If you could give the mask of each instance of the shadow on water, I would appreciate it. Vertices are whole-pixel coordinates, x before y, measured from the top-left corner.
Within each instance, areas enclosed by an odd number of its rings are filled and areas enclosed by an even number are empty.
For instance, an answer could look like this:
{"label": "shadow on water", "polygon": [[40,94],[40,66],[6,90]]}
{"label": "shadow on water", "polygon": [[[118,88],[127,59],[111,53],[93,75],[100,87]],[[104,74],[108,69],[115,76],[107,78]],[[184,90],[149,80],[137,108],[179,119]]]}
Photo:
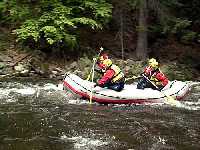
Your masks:
{"label": "shadow on water", "polygon": [[185,98],[184,105],[188,107],[179,108],[166,105],[115,105],[100,105],[95,103],[91,105],[86,101],[75,98],[71,93],[61,91],[55,83],[56,82],[44,81],[31,82],[29,81],[24,82],[20,81],[14,82],[6,81],[0,83],[0,150],[115,150],[199,150],[200,148],[200,99],[200,84],[194,84],[190,95]]}

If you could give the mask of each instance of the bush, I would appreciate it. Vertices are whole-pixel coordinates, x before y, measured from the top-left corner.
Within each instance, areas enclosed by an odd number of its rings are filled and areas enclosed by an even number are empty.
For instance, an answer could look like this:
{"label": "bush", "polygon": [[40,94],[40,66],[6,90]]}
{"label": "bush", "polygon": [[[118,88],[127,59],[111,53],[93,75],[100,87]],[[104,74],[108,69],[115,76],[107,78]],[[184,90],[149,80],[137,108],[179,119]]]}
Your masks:
{"label": "bush", "polygon": [[168,64],[161,67],[161,70],[164,71],[162,72],[166,74],[170,81],[171,80],[182,80],[180,81],[192,80],[193,76],[191,68],[189,66],[173,63],[169,64]]}
{"label": "bush", "polygon": [[[103,24],[108,22],[108,21],[111,16],[112,8],[111,4],[108,4],[105,0],[99,1],[93,1],[88,0],[84,1],[72,1],[62,2],[58,1],[54,3],[48,2],[47,1],[43,4],[46,6],[41,6],[42,15],[37,17],[33,19],[27,19],[19,29],[15,29],[13,33],[17,35],[17,41],[24,43],[29,39],[33,39],[38,46],[44,44],[43,39],[45,40],[47,45],[51,46],[55,45],[59,47],[59,45],[65,43],[66,47],[70,49],[76,48],[78,41],[79,30],[84,27],[88,27],[95,30],[98,29],[102,29]],[[46,9],[48,5],[49,9]]]}

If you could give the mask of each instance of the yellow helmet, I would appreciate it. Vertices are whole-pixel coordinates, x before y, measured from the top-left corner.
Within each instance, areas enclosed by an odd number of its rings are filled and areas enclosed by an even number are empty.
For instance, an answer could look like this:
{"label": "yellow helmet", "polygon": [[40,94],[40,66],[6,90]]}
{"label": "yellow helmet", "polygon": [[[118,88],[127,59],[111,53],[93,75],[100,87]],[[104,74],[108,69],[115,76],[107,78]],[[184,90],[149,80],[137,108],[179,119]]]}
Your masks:
{"label": "yellow helmet", "polygon": [[152,58],[151,59],[150,58],[148,62],[149,66],[151,66],[153,68],[157,68],[158,66],[158,61],[157,63],[156,59]]}
{"label": "yellow helmet", "polygon": [[108,67],[112,65],[112,61],[109,59],[105,59],[103,62],[103,64],[106,66],[104,67]]}

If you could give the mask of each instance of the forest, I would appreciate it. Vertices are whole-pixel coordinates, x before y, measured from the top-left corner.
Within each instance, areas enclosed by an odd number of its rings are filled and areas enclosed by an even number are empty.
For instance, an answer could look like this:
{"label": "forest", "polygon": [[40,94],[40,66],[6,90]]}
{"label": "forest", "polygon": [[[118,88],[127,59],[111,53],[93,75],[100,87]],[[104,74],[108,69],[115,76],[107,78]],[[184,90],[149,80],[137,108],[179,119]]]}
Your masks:
{"label": "forest", "polygon": [[[122,0],[49,0],[2,0],[0,3],[0,48],[1,54],[0,61],[1,74],[6,74],[11,72],[9,68],[5,67],[9,62],[11,67],[16,67],[20,62],[29,63],[28,67],[38,73],[43,74],[44,70],[51,68],[47,60],[53,60],[54,63],[63,60],[65,66],[69,61],[71,64],[69,68],[72,69],[79,65],[79,68],[85,68],[86,74],[90,69],[91,62],[86,62],[91,60],[97,54],[100,47],[103,47],[110,56],[114,59],[123,61],[122,66],[126,65],[125,69],[134,74],[139,72],[140,70],[135,69],[133,65],[145,61],[149,58],[154,57],[162,64],[164,70],[173,70],[167,74],[173,79],[178,78],[188,80],[195,79],[199,80],[200,66],[200,47],[200,0]],[[84,61],[88,67],[80,66]],[[73,60],[79,63],[74,65]],[[61,70],[56,67],[58,72]],[[4,56],[8,56],[7,60]],[[38,66],[42,61],[42,65]]]}

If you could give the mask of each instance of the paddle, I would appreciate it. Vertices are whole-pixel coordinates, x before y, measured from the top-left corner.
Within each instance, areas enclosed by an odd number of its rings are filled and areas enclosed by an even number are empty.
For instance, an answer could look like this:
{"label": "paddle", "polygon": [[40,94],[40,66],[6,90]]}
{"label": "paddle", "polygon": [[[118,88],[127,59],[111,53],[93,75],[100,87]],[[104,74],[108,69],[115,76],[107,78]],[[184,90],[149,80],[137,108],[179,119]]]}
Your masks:
{"label": "paddle", "polygon": [[102,51],[104,50],[103,47],[101,47],[99,52],[97,56],[97,58],[96,56],[93,60],[93,64],[89,74],[86,80],[89,81],[90,78],[96,63]]}
{"label": "paddle", "polygon": [[[91,81],[93,84],[94,76],[94,70],[96,62],[97,61],[96,58],[93,58],[93,65],[91,70],[92,72],[92,81]],[[93,91],[93,86],[91,87],[90,98],[90,105],[92,103],[92,99]]]}
{"label": "paddle", "polygon": [[125,82],[131,80],[133,80],[141,78],[143,76],[133,76],[129,78],[125,78]]}
{"label": "paddle", "polygon": [[164,101],[168,104],[174,105],[178,105],[181,103],[179,102],[172,97],[173,96],[168,95],[162,91],[159,90],[158,86],[153,83],[150,79],[143,74],[141,75],[150,83],[159,91],[166,97],[163,98],[167,101]]}

